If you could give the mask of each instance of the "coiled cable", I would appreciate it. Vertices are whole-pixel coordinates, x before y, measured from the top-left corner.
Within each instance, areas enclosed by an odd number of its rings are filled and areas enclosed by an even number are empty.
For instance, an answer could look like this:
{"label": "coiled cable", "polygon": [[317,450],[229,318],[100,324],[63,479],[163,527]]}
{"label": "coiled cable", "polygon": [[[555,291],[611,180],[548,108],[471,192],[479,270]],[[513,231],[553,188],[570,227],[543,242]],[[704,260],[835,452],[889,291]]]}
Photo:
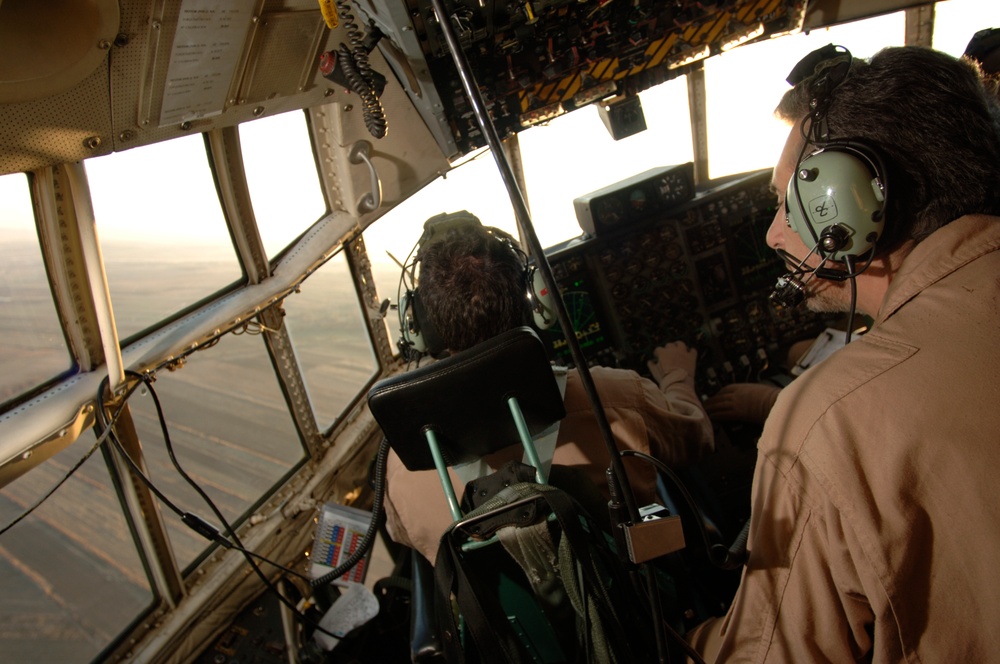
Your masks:
{"label": "coiled cable", "polygon": [[339,49],[339,63],[350,88],[361,98],[365,125],[374,138],[383,138],[387,132],[387,123],[384,110],[376,92],[375,80],[362,34],[358,29],[347,0],[337,0],[338,11],[351,46],[341,42]]}

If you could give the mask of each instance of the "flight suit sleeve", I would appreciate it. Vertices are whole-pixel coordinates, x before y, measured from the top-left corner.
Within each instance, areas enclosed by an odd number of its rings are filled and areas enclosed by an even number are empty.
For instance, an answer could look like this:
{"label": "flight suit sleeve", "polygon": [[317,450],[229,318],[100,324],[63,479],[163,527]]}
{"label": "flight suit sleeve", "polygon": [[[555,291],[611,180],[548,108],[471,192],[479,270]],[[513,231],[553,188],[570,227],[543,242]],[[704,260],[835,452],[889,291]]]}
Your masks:
{"label": "flight suit sleeve", "polygon": [[[829,502],[810,495],[809,478],[805,473],[779,471],[771,457],[761,456],[755,473],[748,562],[738,591],[727,615],[693,630],[689,640],[711,662],[793,663],[819,661],[857,661],[872,656],[875,619],[862,578],[872,579],[856,559],[860,548],[854,532]],[[885,650],[893,650],[891,644],[881,644]]]}
{"label": "flight suit sleeve", "polygon": [[[384,504],[386,515],[386,528],[389,535],[395,542],[415,549],[432,561],[436,560],[436,555],[441,536],[452,522],[447,501],[438,476],[435,470],[408,471],[395,453],[391,451],[387,460],[386,489]],[[452,476],[453,485],[460,496],[462,490],[456,477]]]}
{"label": "flight suit sleeve", "polygon": [[647,429],[651,454],[673,467],[682,467],[714,451],[714,437],[712,425],[694,389],[693,379],[685,369],[678,368],[670,371],[661,378],[659,386],[647,379],[641,379],[645,405],[642,410]]}

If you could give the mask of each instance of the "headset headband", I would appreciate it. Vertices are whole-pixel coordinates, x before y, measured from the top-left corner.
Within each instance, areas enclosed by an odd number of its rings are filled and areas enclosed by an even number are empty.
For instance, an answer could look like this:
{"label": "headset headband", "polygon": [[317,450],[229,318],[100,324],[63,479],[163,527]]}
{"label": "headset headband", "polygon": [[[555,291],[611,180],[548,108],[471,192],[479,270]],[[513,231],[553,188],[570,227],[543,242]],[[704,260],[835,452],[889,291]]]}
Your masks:
{"label": "headset headband", "polygon": [[553,295],[546,289],[540,274],[534,266],[529,264],[528,256],[510,236],[491,227],[485,227],[477,217],[467,211],[463,210],[458,212],[437,214],[424,223],[424,231],[409,256],[415,256],[412,262],[405,266],[401,276],[399,298],[400,329],[401,335],[398,345],[405,354],[415,352],[419,354],[428,353],[435,355],[445,350],[440,335],[432,326],[419,296],[417,265],[421,260],[426,249],[446,239],[450,231],[465,229],[481,229],[494,240],[501,243],[518,258],[522,266],[526,301],[525,305],[531,312],[535,325],[540,329],[551,327],[555,321]]}

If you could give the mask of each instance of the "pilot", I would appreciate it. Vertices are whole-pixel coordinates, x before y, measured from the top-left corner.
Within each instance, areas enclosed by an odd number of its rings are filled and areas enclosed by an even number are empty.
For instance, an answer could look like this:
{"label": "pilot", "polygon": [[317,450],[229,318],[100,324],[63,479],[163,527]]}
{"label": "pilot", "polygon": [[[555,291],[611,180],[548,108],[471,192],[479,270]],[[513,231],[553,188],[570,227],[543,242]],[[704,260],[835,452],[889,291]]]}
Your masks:
{"label": "pilot", "polygon": [[[458,352],[533,320],[526,289],[525,260],[511,237],[499,229],[484,227],[471,213],[463,212],[450,216],[465,216],[467,221],[438,234],[433,243],[423,242],[417,256],[419,269],[418,290],[425,314],[449,351]],[[714,444],[712,428],[693,387],[696,352],[678,341],[658,348],[649,366],[656,383],[629,370],[596,367],[590,371],[618,446],[648,453],[673,466],[680,466],[712,451]],[[393,452],[388,458],[385,501],[388,533],[396,542],[413,547],[434,563],[440,538],[452,521],[436,470],[409,472]],[[566,375],[564,402],[567,415],[560,423],[552,463],[579,471],[602,495],[601,506],[607,514],[606,471],[610,464],[607,449],[577,371],[571,369]],[[652,466],[633,457],[623,460],[638,506],[655,502],[655,472]],[[493,469],[510,459],[521,459],[521,446],[517,444],[490,459]],[[453,473],[452,480],[460,497],[464,486]],[[557,484],[554,471],[550,481]]]}
{"label": "pilot", "polygon": [[797,293],[813,311],[851,311],[855,307],[875,320],[870,331],[803,374],[779,394],[762,431],[753,486],[747,562],[738,592],[726,616],[709,621],[688,636],[709,662],[905,661],[946,662],[995,660],[1000,647],[995,611],[1000,604],[1000,576],[996,568],[1000,542],[1000,382],[1000,131],[996,103],[975,64],[922,47],[886,48],[864,62],[840,47],[826,47],[796,66],[776,114],[793,125],[772,177],[780,205],[765,238],[786,262],[791,272],[780,282],[783,300]]}

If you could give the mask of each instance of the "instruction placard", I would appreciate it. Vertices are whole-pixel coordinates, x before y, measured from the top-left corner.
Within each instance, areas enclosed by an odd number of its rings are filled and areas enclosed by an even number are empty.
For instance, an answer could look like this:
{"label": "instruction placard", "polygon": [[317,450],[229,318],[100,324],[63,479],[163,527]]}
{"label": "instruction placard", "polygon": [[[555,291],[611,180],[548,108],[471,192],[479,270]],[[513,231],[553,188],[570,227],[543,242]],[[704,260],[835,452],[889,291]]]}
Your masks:
{"label": "instruction placard", "polygon": [[177,27],[172,46],[159,123],[163,126],[221,114],[225,107],[227,95],[244,47],[244,38],[252,21],[254,0],[241,0],[221,4],[216,0],[184,0],[181,5]]}

